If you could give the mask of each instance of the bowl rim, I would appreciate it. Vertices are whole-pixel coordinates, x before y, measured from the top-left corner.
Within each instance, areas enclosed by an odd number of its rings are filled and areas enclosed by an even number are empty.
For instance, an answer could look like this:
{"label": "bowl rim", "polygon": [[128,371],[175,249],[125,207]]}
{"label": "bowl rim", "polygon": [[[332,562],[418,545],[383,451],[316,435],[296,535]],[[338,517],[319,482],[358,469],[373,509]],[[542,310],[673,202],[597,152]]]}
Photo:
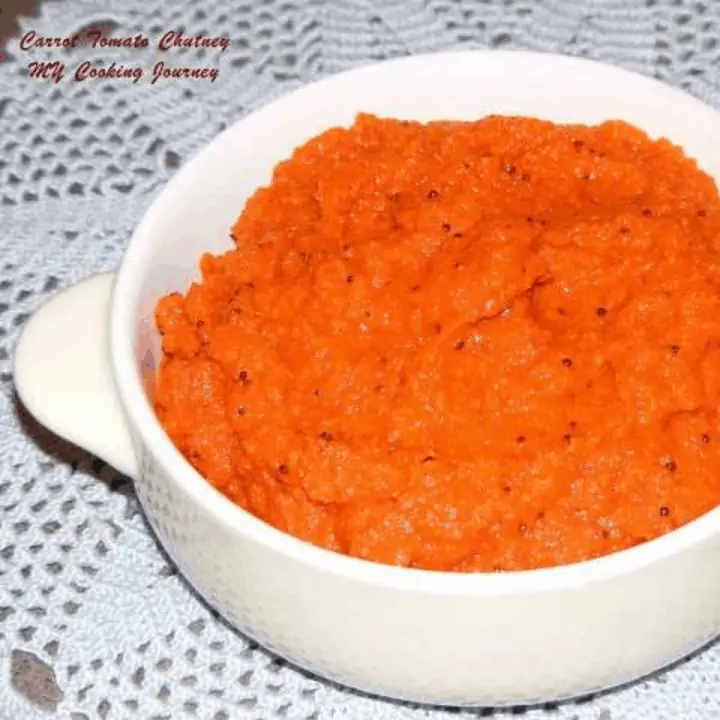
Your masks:
{"label": "bowl rim", "polygon": [[179,187],[188,182],[198,159],[212,148],[220,146],[250,118],[262,113],[272,113],[278,106],[300,100],[310,90],[330,89],[335,83],[355,81],[358,77],[412,65],[475,62],[505,63],[515,62],[598,75],[612,75],[619,81],[631,82],[642,92],[662,91],[702,114],[710,112],[720,125],[720,113],[695,97],[644,75],[597,61],[552,53],[517,50],[459,50],[427,53],[366,64],[342,72],[328,75],[281,96],[238,119],[193,154],[153,200],[133,233],[117,274],[110,311],[110,344],[113,373],[120,400],[132,429],[168,477],[174,482],[199,506],[230,532],[247,536],[267,548],[320,572],[332,573],[361,583],[428,595],[483,596],[506,596],[537,594],[589,585],[636,571],[672,557],[716,535],[720,529],[720,506],[669,533],[636,546],[593,559],[560,566],[498,573],[479,572],[471,573],[419,569],[388,565],[345,555],[319,547],[279,530],[232,502],[197,472],[174,445],[158,420],[146,396],[136,365],[133,347],[136,305],[127,302],[127,292],[141,285],[134,277],[135,269],[142,259],[143,240]]}

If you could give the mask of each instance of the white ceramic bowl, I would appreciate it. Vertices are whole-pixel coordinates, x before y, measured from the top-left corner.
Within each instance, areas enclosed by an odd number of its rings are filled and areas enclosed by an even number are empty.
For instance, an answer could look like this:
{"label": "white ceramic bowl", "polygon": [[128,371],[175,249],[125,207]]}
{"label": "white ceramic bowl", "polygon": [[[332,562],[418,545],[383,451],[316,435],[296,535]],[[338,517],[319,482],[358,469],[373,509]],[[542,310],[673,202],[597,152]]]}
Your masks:
{"label": "white ceramic bowl", "polygon": [[455,574],[403,569],[361,561],[313,547],[270,527],[225,499],[188,464],[166,436],[144,392],[160,356],[160,342],[151,317],[157,298],[171,290],[185,291],[202,252],[229,248],[228,230],[250,193],[270,179],[272,167],[301,143],[331,126],[350,123],[358,111],[416,119],[475,119],[491,113],[532,115],[556,121],[593,123],[620,118],[678,143],[716,178],[720,177],[720,115],[699,101],[644,77],[592,62],[551,55],[492,51],[421,56],[389,62],[330,77],[276,101],[230,127],[184,167],[156,200],[134,234],[119,272],[92,278],[50,300],[27,324],[15,354],[15,384],[26,407],[54,432],[91,451],[134,479],[138,495],[157,535],[184,575],[211,604],[246,634],[300,666],[350,686],[391,697],[438,704],[479,705],[524,704],[576,696],[634,679],[681,657],[720,633],[720,508],[661,539],[598,560],[560,568],[504,574]]}

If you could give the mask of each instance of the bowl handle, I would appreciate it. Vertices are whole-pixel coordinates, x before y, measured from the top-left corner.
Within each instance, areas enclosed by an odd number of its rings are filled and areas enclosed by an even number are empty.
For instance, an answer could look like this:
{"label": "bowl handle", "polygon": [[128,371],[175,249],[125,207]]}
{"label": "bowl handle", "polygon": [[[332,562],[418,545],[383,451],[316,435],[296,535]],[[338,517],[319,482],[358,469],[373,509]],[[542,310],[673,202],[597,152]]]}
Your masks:
{"label": "bowl handle", "polygon": [[115,387],[110,358],[108,323],[115,273],[103,273],[70,287],[44,303],[25,325],[15,350],[13,371],[15,387],[22,403],[39,422],[63,438],[91,452],[124,474],[137,479],[138,465],[127,424]]}

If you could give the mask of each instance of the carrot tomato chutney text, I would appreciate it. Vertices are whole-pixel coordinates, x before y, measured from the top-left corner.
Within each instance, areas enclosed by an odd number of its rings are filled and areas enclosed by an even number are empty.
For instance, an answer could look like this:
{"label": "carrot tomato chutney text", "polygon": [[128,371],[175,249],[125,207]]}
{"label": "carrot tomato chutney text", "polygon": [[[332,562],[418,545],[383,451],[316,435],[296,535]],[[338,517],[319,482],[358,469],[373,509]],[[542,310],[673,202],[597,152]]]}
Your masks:
{"label": "carrot tomato chutney text", "polygon": [[186,292],[161,298],[156,315],[164,350],[154,398],[157,414],[175,444],[200,473],[227,497],[277,528],[326,548],[383,563],[450,571],[518,570],[576,562],[623,549],[668,532],[720,504],[720,200],[713,180],[679,149],[618,121],[590,127],[508,117],[424,124],[360,115],[350,129],[332,129],[307,143],[276,168],[271,184],[254,193],[231,231],[238,249],[201,259],[202,278]]}

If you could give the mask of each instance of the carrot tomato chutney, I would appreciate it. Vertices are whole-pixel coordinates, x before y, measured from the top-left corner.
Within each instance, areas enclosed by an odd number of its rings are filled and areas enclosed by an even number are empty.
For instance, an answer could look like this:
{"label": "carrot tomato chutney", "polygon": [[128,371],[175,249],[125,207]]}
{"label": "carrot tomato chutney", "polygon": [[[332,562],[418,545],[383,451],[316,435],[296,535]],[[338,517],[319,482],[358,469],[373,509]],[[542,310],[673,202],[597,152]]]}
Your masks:
{"label": "carrot tomato chutney", "polygon": [[271,184],[253,194],[231,231],[237,248],[201,259],[201,281],[158,302],[156,317],[164,348],[154,398],[157,415],[178,448],[204,477],[231,500],[283,531],[335,551],[383,563],[448,571],[515,570],[557,565],[593,558],[650,540],[692,520],[720,504],[720,201],[715,183],[676,147],[615,120],[592,127],[494,115],[476,122],[410,122],[359,115],[352,127],[331,129],[301,147],[276,167]]}

